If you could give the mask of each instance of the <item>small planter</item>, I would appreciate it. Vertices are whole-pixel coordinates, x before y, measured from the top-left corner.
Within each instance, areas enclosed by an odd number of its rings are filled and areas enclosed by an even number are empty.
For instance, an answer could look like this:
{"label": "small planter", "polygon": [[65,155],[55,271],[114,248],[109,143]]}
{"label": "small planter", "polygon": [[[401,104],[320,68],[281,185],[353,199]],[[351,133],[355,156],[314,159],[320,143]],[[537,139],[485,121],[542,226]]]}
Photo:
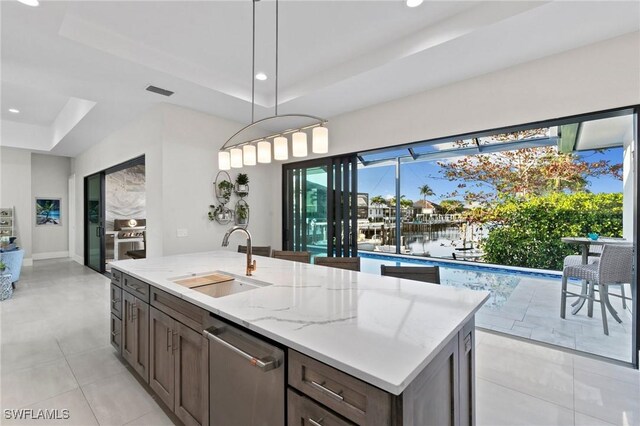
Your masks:
{"label": "small planter", "polygon": [[249,191],[249,186],[247,185],[241,185],[237,184],[235,190],[236,194],[241,197],[248,195]]}
{"label": "small planter", "polygon": [[235,209],[235,224],[238,225],[245,226],[249,224],[249,220],[250,212],[248,204],[244,200],[240,199],[236,204]]}
{"label": "small planter", "polygon": [[242,198],[248,195],[249,191],[249,180],[248,175],[243,173],[239,173],[235,181],[235,194]]}

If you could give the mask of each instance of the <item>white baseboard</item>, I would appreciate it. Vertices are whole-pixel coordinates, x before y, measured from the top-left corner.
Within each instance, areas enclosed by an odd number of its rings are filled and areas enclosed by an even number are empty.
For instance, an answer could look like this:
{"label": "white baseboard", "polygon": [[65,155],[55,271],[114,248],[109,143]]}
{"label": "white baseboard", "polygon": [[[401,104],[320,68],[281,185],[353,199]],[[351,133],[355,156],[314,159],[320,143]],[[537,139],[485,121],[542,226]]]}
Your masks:
{"label": "white baseboard", "polygon": [[81,256],[77,255],[73,255],[71,256],[72,260],[73,260],[81,265],[84,265],[84,258]]}
{"label": "white baseboard", "polygon": [[69,252],[67,251],[62,251],[58,252],[52,252],[38,253],[34,253],[32,254],[33,260],[40,260],[51,259],[64,258],[69,257]]}
{"label": "white baseboard", "polygon": [[33,264],[33,259],[31,258],[24,258],[23,261],[23,266],[32,266]]}

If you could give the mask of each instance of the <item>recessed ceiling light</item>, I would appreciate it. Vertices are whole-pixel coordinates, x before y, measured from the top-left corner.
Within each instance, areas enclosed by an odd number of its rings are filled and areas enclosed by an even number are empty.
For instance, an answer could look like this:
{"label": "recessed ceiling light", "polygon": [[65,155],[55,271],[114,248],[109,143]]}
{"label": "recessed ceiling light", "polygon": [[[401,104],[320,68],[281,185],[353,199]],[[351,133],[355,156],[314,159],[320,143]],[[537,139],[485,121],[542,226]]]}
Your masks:
{"label": "recessed ceiling light", "polygon": [[39,0],[18,0],[19,2],[29,6],[35,7],[39,5]]}
{"label": "recessed ceiling light", "polygon": [[411,8],[416,7],[422,4],[423,2],[423,0],[406,0],[406,5]]}
{"label": "recessed ceiling light", "polygon": [[262,81],[267,80],[267,75],[265,73],[259,72],[261,73],[256,74],[255,78],[258,80]]}
{"label": "recessed ceiling light", "polygon": [[20,113],[20,111],[19,110],[14,108],[11,108],[7,110],[10,112],[16,114]]}

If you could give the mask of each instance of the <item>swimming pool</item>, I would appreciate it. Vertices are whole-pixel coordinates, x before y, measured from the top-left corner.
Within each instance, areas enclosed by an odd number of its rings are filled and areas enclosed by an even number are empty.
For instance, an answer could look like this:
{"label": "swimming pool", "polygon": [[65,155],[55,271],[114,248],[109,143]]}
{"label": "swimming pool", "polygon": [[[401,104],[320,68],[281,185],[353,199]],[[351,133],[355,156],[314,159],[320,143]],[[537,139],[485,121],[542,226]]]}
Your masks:
{"label": "swimming pool", "polygon": [[502,307],[509,299],[513,292],[524,278],[539,278],[547,280],[560,280],[560,276],[556,273],[550,272],[528,271],[503,268],[493,265],[465,264],[402,256],[395,256],[361,251],[357,254],[361,257],[361,272],[380,274],[380,265],[399,266],[439,266],[441,285],[468,288],[474,290],[484,290],[489,291],[491,295],[484,308],[493,309]]}

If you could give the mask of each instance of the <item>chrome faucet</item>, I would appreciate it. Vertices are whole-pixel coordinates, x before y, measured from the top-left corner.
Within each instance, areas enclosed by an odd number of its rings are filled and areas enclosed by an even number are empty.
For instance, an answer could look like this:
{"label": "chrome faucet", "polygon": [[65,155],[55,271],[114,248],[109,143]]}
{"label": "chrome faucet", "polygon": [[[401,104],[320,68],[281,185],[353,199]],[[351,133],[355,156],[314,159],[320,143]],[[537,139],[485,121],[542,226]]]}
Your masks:
{"label": "chrome faucet", "polygon": [[250,232],[243,226],[234,226],[225,233],[222,243],[223,248],[229,246],[229,238],[234,232],[239,231],[244,232],[247,236],[247,244],[246,257],[247,261],[246,268],[246,276],[251,276],[253,271],[255,271],[257,267],[256,261],[254,259],[252,262],[252,238]]}

